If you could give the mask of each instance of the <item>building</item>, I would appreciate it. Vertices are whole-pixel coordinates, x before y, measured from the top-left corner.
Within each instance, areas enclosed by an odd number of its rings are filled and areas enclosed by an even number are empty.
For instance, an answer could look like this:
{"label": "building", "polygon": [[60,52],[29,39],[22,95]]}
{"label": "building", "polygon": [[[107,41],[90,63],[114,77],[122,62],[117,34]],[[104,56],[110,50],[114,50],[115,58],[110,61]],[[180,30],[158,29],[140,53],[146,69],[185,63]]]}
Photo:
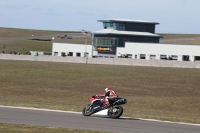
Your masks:
{"label": "building", "polygon": [[138,20],[118,19],[110,19],[108,20],[98,20],[98,21],[103,23],[103,25],[104,29],[102,30],[93,32],[93,43],[94,49],[96,52],[98,57],[99,56],[104,56],[109,54],[115,57],[116,56],[116,52],[118,47],[125,47],[125,42],[129,42],[146,43],[159,43],[160,35],[155,34],[155,26],[160,23],[145,21]]}
{"label": "building", "polygon": [[[160,35],[155,34],[155,26],[160,23],[145,21],[138,20],[118,19],[111,19],[107,20],[98,20],[98,21],[103,23],[103,30],[97,31],[92,32],[93,38],[93,43],[91,48],[91,45],[86,46],[88,47],[87,51],[85,51],[85,46],[77,44],[76,46],[74,45],[69,44],[65,43],[65,45],[60,43],[53,43],[53,46],[52,55],[57,56],[62,56],[62,54],[68,54],[69,52],[74,54],[70,54],[70,56],[76,56],[78,52],[80,56],[80,57],[84,57],[86,52],[87,53],[89,57],[116,57],[116,52],[118,47],[125,47],[125,42],[130,42],[151,43],[159,43]],[[63,51],[65,49],[68,51]]]}
{"label": "building", "polygon": [[196,61],[200,60],[200,46],[198,45],[191,45],[173,44],[158,44],[154,43],[150,44],[146,43],[134,43],[126,42],[125,47],[123,48],[117,48],[117,56],[119,57],[122,55],[126,55],[126,53],[132,57],[130,58],[139,59],[143,59],[150,60],[156,59],[161,60],[165,60],[170,58],[170,60],[187,61]]}
{"label": "building", "polygon": [[90,44],[91,45],[76,44],[60,43],[53,43],[52,50],[52,55],[55,56],[67,56],[82,57],[89,57],[91,58],[92,49],[92,45]]}
{"label": "building", "polygon": [[200,45],[192,45],[170,44],[160,44],[159,41],[162,36],[155,34],[155,26],[160,23],[139,20],[117,19],[111,19],[107,20],[97,20],[103,23],[103,30],[96,31],[92,32],[92,44],[88,45],[84,44],[79,44],[57,43],[53,43],[52,55],[57,56],[63,56],[86,57],[93,58],[91,57],[114,58],[123,58],[144,59],[148,60],[153,59],[168,59],[182,61],[195,61],[200,60],[200,55],[199,53],[200,49]]}

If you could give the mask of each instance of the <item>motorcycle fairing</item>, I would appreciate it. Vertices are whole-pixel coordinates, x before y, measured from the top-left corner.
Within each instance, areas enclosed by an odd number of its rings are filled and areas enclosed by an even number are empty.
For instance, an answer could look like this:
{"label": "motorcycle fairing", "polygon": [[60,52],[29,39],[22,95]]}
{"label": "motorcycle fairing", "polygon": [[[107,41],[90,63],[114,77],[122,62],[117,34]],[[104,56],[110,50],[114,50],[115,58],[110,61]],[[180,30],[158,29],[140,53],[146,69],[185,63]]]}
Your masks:
{"label": "motorcycle fairing", "polygon": [[92,102],[93,108],[95,111],[95,112],[103,110],[102,109],[102,105],[103,105],[101,101],[98,99],[97,99]]}

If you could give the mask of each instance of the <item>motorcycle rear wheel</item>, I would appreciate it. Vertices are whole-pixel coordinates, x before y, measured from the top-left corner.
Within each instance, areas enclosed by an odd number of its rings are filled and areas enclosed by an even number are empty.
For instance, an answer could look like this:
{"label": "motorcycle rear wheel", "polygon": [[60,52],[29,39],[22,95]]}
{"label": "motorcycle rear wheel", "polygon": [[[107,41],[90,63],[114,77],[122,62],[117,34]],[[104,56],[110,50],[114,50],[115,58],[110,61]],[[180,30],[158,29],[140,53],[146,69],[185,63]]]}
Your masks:
{"label": "motorcycle rear wheel", "polygon": [[116,119],[120,117],[123,113],[123,108],[121,106],[117,105],[113,107],[112,111],[108,110],[108,116],[111,118]]}
{"label": "motorcycle rear wheel", "polygon": [[91,104],[88,104],[87,106],[83,108],[82,113],[84,116],[89,116],[93,114],[94,110]]}

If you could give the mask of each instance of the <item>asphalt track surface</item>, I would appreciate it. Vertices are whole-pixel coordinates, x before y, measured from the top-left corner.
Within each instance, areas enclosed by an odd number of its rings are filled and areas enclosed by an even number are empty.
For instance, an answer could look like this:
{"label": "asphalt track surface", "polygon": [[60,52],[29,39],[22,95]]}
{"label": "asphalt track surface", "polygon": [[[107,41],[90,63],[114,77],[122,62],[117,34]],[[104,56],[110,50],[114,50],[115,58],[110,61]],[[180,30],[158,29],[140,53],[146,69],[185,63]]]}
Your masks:
{"label": "asphalt track surface", "polygon": [[4,123],[24,124],[41,126],[58,127],[68,128],[81,129],[99,131],[111,132],[126,133],[200,133],[200,125],[198,124],[184,124],[169,122],[165,122],[146,120],[139,119],[133,118],[129,118],[111,119],[107,117],[103,116],[96,116],[84,117],[81,113],[77,112],[64,111],[54,110],[41,109],[29,108],[14,107],[0,106],[0,123]]}

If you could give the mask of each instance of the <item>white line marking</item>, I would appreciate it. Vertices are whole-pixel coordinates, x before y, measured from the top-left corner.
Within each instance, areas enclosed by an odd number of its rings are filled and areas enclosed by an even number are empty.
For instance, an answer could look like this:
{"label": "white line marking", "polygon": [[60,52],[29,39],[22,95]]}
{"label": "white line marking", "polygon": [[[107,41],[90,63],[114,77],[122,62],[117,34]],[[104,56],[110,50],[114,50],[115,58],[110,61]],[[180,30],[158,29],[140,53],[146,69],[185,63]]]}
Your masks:
{"label": "white line marking", "polygon": [[42,109],[38,108],[34,108],[22,107],[8,106],[6,106],[0,105],[0,107],[9,108],[23,109],[32,110],[46,111],[53,112],[59,112],[68,113],[81,114],[81,112],[68,111],[58,110],[44,109],[40,108]]}
{"label": "white line marking", "polygon": [[[167,123],[178,124],[191,125],[196,126],[200,126],[200,124],[186,123],[182,122],[178,122],[166,121],[158,120],[154,119],[150,119],[138,118],[133,118],[136,119],[147,121],[151,121],[160,122]],[[120,117],[123,118],[129,118],[129,119],[132,117]]]}
{"label": "white line marking", "polygon": [[[43,111],[58,112],[69,113],[78,114],[82,114],[82,112],[67,111],[59,110],[44,109],[40,108],[42,109],[38,108],[34,108],[22,107],[10,106],[6,106],[0,105],[0,107],[7,108],[13,108],[20,109],[35,110]],[[189,123],[179,122],[165,121],[158,120],[152,119],[137,118],[125,117],[121,117],[121,118],[136,119],[147,121],[151,121],[160,122],[167,123],[178,124],[191,125],[196,126],[200,126],[200,124],[195,124]]]}

